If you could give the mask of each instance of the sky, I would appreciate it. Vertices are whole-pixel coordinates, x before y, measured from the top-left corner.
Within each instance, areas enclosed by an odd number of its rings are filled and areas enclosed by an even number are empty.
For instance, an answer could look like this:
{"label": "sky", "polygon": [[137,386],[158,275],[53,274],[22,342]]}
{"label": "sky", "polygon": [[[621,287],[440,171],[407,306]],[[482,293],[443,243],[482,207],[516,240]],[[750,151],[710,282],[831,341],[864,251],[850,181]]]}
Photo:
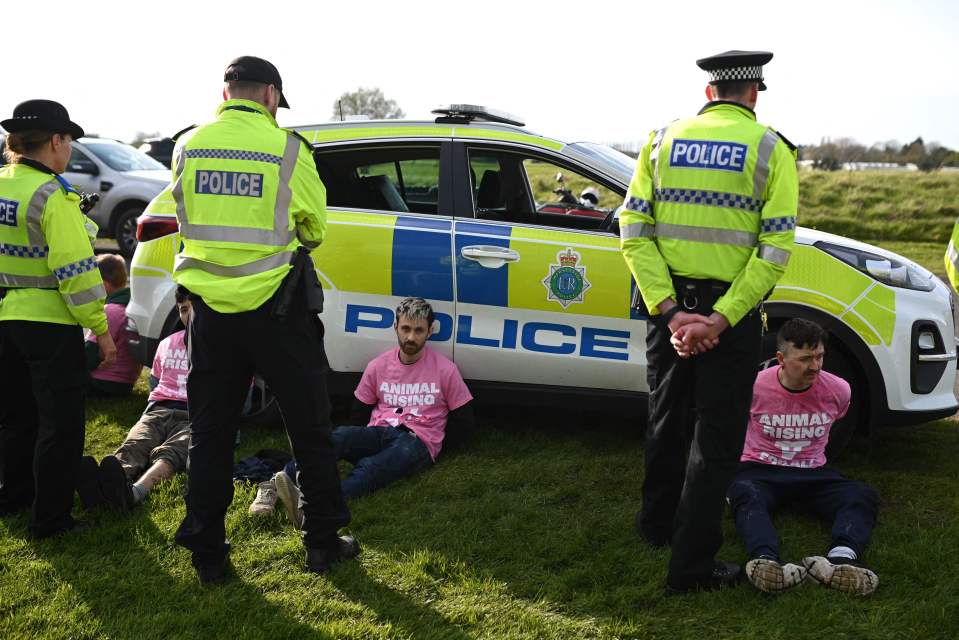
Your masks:
{"label": "sky", "polygon": [[278,122],[285,127],[329,121],[337,96],[360,87],[378,87],[413,119],[430,119],[430,109],[449,103],[481,104],[517,115],[535,132],[569,142],[634,143],[674,119],[695,113],[705,102],[706,74],[695,66],[696,59],[731,49],[774,51],[775,57],[764,69],[768,90],[760,95],[757,116],[798,144],[817,144],[824,138],[850,137],[868,145],[893,140],[905,143],[919,136],[957,150],[959,142],[959,2],[924,0],[901,1],[709,2],[675,0],[660,3],[611,1],[563,2],[429,0],[341,2],[143,0],[27,3],[5,0],[2,15],[3,87],[0,91],[0,119],[9,117],[17,102],[35,97],[61,101],[79,125],[102,136],[131,140],[138,131],[170,135],[191,124],[209,121],[221,99],[223,69],[240,54],[262,56],[278,66],[291,110],[280,110]]}

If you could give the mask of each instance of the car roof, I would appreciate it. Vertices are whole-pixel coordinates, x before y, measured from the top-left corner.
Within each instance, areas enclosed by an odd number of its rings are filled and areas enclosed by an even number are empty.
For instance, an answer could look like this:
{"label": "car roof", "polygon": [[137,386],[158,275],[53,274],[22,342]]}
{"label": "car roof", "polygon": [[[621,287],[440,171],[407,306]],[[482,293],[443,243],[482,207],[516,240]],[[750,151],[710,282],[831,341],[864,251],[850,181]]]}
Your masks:
{"label": "car roof", "polygon": [[537,134],[517,126],[479,121],[450,123],[433,121],[389,120],[352,120],[291,127],[308,141],[316,145],[375,139],[441,139],[462,138],[474,140],[506,141],[558,151],[565,147],[566,143]]}

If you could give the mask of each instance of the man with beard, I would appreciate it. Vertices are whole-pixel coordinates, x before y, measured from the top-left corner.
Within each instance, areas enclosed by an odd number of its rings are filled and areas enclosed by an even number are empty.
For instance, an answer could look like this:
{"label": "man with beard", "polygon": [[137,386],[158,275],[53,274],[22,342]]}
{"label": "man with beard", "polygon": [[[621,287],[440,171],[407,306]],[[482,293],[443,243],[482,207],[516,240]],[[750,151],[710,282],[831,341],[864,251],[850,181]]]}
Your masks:
{"label": "man with beard", "polygon": [[[434,311],[423,298],[406,298],[397,306],[394,324],[398,345],[375,358],[368,364],[357,388],[350,423],[368,426],[341,426],[333,431],[334,449],[338,458],[349,461],[353,467],[341,484],[344,497],[349,500],[372,492],[426,468],[435,461],[442,448],[449,443],[448,432],[459,440],[473,428],[472,397],[455,365],[450,360],[425,345],[433,331]],[[295,482],[296,466],[293,460],[286,469],[260,485],[256,499],[249,510],[256,516],[271,513],[278,495],[292,521],[298,525],[302,518],[299,490]]]}

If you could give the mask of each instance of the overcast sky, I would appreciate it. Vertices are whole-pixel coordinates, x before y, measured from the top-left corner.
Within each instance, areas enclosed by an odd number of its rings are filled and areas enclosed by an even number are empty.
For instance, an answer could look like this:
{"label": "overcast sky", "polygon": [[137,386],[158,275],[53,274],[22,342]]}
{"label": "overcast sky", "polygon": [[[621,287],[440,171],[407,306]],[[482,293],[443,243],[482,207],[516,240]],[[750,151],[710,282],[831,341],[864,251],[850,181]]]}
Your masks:
{"label": "overcast sky", "polygon": [[760,121],[775,126],[796,143],[818,143],[822,137],[852,137],[866,144],[891,140],[908,142],[919,136],[959,150],[959,2],[925,0],[856,2],[808,0],[804,2],[618,2],[426,1],[388,2],[192,1],[168,0],[4,2],[2,16],[3,65],[0,116],[7,118],[20,100],[39,97],[61,100],[86,131],[129,141],[137,131],[172,133],[188,125],[208,121],[219,102],[223,69],[232,57],[248,54],[269,58],[279,68],[292,109],[280,111],[279,123],[286,126],[328,121],[336,97],[359,86],[380,88],[413,118],[428,118],[430,109],[451,101],[484,104],[521,116],[531,130],[567,141],[630,142],[674,119],[696,112],[704,102],[705,74],[695,66],[695,59],[730,49],[765,49],[776,54],[764,72],[768,87],[757,108]]}

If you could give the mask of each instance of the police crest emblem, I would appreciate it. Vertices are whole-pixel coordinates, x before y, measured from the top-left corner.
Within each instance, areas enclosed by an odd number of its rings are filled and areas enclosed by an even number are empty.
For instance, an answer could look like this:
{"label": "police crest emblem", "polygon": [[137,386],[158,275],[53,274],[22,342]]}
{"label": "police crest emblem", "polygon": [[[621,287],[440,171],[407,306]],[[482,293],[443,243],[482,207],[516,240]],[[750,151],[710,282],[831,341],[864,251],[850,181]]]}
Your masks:
{"label": "police crest emblem", "polygon": [[591,287],[591,283],[586,279],[586,266],[577,266],[582,256],[569,247],[557,254],[557,264],[550,264],[549,273],[542,282],[546,288],[548,294],[547,299],[558,302],[564,309],[575,303],[584,301],[584,294]]}

